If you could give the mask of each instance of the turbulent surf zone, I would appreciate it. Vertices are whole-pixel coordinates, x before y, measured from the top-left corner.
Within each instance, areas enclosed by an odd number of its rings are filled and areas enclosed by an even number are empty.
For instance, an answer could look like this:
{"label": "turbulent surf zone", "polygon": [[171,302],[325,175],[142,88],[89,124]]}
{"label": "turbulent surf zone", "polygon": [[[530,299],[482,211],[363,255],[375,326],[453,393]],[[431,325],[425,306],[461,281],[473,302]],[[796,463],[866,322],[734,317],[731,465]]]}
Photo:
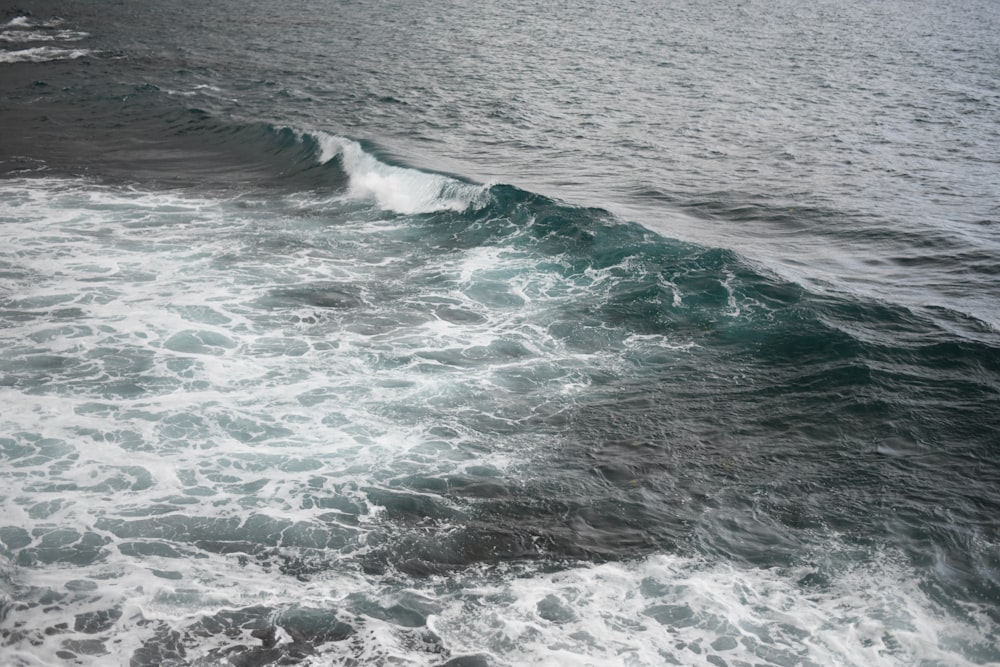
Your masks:
{"label": "turbulent surf zone", "polygon": [[[995,463],[981,458],[995,426],[980,419],[998,374],[995,338],[950,332],[937,316],[853,296],[812,293],[729,251],[673,241],[598,209],[580,208],[502,184],[485,186],[395,163],[369,145],[333,134],[264,124],[224,124],[190,110],[170,121],[196,139],[175,144],[229,156],[231,173],[214,165],[218,186],[174,188],[17,173],[0,182],[0,393],[2,642],[8,659],[21,666],[67,662],[144,665],[375,664],[475,665],[552,664],[972,664],[997,661],[997,538],[987,487],[1000,481]],[[961,462],[978,458],[981,475],[964,481]],[[236,173],[259,176],[256,187],[232,186]],[[948,394],[934,379],[954,374]]]}
{"label": "turbulent surf zone", "polygon": [[0,664],[169,666],[388,665],[503,667],[520,665],[883,666],[1000,664],[1000,412],[1000,281],[995,180],[997,111],[996,6],[977,0],[961,3],[633,2],[545,3],[202,3],[54,3],[26,0],[0,17]]}

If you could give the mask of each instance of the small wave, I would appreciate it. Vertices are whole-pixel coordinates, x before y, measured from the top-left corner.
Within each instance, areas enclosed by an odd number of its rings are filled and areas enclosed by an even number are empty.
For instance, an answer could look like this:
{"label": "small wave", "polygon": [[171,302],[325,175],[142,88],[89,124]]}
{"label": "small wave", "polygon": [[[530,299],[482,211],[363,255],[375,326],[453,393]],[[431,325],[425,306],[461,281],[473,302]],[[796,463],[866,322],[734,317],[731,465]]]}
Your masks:
{"label": "small wave", "polygon": [[93,52],[88,49],[68,49],[46,46],[12,51],[0,51],[0,63],[13,64],[11,63],[30,62],[36,63],[60,60],[72,60],[89,55]]}
{"label": "small wave", "polygon": [[222,97],[220,94],[224,92],[221,88],[211,85],[201,84],[187,90],[164,89],[163,92],[169,96],[190,98],[200,96],[227,100],[234,103],[238,100],[233,97]]}
{"label": "small wave", "polygon": [[8,28],[24,28],[29,27],[33,24],[27,16],[19,16],[12,19],[6,23],[3,27]]}
{"label": "small wave", "polygon": [[54,41],[57,37],[48,34],[36,32],[18,30],[16,31],[6,31],[0,34],[0,41],[15,43],[35,42],[44,41]]}
{"label": "small wave", "polygon": [[0,41],[12,43],[47,42],[59,40],[66,41],[75,41],[83,39],[90,35],[80,31],[65,30],[52,33],[47,33],[34,31],[10,30],[0,33]]}
{"label": "small wave", "polygon": [[349,196],[360,199],[374,199],[380,207],[401,214],[417,214],[448,210],[461,212],[471,209],[477,210],[485,205],[488,195],[488,187],[464,182],[447,176],[386,164],[364,150],[358,142],[322,132],[309,134],[319,145],[318,160],[325,165],[338,157],[349,180]]}
{"label": "small wave", "polygon": [[[60,18],[54,18],[47,20],[36,20],[24,15],[14,18],[0,25],[0,28],[7,30],[24,30],[37,28],[46,29],[54,29],[64,24],[64,20]],[[73,31],[64,31],[68,33]]]}

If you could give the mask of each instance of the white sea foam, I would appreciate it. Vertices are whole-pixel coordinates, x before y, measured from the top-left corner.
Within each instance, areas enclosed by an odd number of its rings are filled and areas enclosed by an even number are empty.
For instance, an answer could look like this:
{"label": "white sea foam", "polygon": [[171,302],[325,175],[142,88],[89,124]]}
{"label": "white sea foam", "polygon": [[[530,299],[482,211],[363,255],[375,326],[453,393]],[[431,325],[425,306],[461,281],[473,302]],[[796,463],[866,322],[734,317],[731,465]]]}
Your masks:
{"label": "white sea foam", "polygon": [[846,570],[824,590],[810,590],[795,583],[809,572],[744,568],[661,554],[635,563],[578,567],[554,573],[513,576],[462,588],[427,625],[443,637],[454,654],[489,654],[502,664],[617,665],[831,665],[898,666],[918,664],[974,665],[960,653],[960,647],[986,646],[990,621],[985,617],[968,623],[955,621],[921,590],[908,568],[887,557]]}
{"label": "white sea foam", "polygon": [[0,32],[0,41],[15,43],[46,41],[53,41],[56,39],[55,35],[45,33],[20,30]]}
{"label": "white sea foam", "polygon": [[55,32],[48,32],[17,30],[9,30],[0,33],[0,41],[4,41],[14,43],[39,42],[62,41],[77,41],[89,37],[88,33],[78,31],[66,30],[62,30]]}
{"label": "white sea foam", "polygon": [[60,60],[68,60],[80,58],[92,54],[90,49],[69,49],[50,46],[43,46],[13,51],[0,51],[0,63],[8,63],[31,62],[36,63]]}
{"label": "white sea foam", "polygon": [[[0,33],[0,42],[6,42],[10,44],[22,44],[42,42],[71,42],[80,40],[89,36],[86,32],[71,30],[53,30],[61,21],[36,22],[26,17],[18,17],[7,22]],[[90,54],[91,50],[66,48],[61,44],[57,46],[48,45],[16,50],[0,50],[0,63],[41,62],[79,58]]]}
{"label": "white sea foam", "polygon": [[[388,661],[440,665],[443,654],[425,639],[431,630],[449,655],[485,654],[500,664],[689,665],[847,665],[970,664],[961,651],[988,636],[989,619],[955,620],[924,593],[909,566],[886,555],[834,573],[822,589],[798,584],[808,571],[764,570],[662,555],[631,562],[538,571],[534,565],[459,569],[447,577],[366,574],[357,563],[399,532],[372,493],[398,491],[400,480],[490,472],[525,482],[546,473],[539,461],[568,442],[519,434],[515,427],[532,417],[571,409],[597,373],[628,378],[630,359],[689,355],[696,346],[664,335],[628,335],[613,346],[602,328],[591,342],[553,334],[554,325],[589,335],[567,312],[600,288],[616,285],[623,266],[573,274],[561,257],[539,258],[516,245],[468,248],[422,256],[399,221],[354,221],[342,214],[333,232],[326,218],[298,214],[311,200],[303,195],[267,205],[99,187],[80,181],[10,179],[0,189],[0,218],[5,234],[0,281],[0,445],[4,453],[0,526],[25,543],[8,577],[23,608],[3,622],[12,665],[59,664],[58,651],[72,651],[81,664],[125,664],[157,632],[186,635],[188,662],[210,664],[213,648],[257,642],[246,628],[213,634],[195,627],[199,621],[250,607],[272,610],[260,621],[280,623],[280,611],[297,606],[325,610],[356,629],[350,640],[328,643],[309,665]],[[422,609],[428,624],[409,628],[390,619],[393,608]],[[462,528],[445,518],[411,527],[418,534],[447,536]],[[456,514],[465,510],[457,500],[415,490],[409,495]],[[317,565],[315,575],[302,579],[276,571],[283,559]]]}
{"label": "white sea foam", "polygon": [[339,156],[350,182],[350,196],[361,199],[374,199],[380,207],[401,214],[415,214],[446,210],[461,211],[482,206],[487,188],[483,186],[467,183],[439,174],[385,164],[367,152],[355,141],[317,131],[314,135],[321,147],[320,162],[325,163]]}
{"label": "white sea foam", "polygon": [[23,28],[30,27],[32,24],[31,20],[25,16],[20,16],[12,19],[5,24],[4,23],[4,27],[13,28]]}

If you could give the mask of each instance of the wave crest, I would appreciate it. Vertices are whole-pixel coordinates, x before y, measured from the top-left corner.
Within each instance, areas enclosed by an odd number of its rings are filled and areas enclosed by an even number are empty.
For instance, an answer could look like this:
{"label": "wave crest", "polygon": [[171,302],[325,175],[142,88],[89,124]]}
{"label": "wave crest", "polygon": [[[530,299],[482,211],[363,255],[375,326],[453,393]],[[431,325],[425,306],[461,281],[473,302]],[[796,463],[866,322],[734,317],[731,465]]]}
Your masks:
{"label": "wave crest", "polygon": [[482,208],[488,201],[488,187],[463,181],[440,174],[386,164],[364,150],[358,142],[342,137],[321,132],[308,133],[317,142],[319,151],[317,158],[323,165],[337,159],[349,180],[349,197],[361,199],[372,199],[382,208],[401,214],[416,214],[450,210],[460,212]]}

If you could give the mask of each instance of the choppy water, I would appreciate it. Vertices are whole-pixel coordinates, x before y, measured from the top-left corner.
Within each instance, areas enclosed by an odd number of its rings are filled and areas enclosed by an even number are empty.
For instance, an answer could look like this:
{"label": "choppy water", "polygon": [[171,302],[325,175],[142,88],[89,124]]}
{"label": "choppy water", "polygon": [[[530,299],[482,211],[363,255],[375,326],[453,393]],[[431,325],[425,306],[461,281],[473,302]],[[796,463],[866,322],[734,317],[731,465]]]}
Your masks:
{"label": "choppy water", "polygon": [[393,3],[309,1],[174,6],[80,2],[24,4],[0,18],[0,578],[0,654],[5,664],[182,665],[350,664],[485,665],[959,665],[1000,663],[1000,290],[997,177],[1000,160],[1000,10],[990,2],[758,3]]}

